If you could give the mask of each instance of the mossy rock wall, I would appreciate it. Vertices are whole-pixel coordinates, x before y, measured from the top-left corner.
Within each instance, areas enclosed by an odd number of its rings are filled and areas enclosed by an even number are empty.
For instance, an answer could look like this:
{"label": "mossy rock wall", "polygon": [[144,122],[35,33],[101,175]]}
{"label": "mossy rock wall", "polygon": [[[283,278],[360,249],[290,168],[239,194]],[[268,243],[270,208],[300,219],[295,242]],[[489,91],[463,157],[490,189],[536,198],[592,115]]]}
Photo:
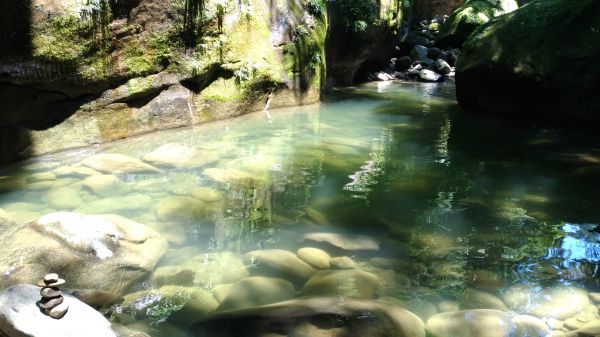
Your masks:
{"label": "mossy rock wall", "polygon": [[102,0],[103,7],[84,6],[80,0],[34,0],[30,6],[14,7],[10,13],[26,32],[4,36],[2,42],[15,47],[16,53],[0,53],[0,126],[18,132],[20,139],[25,129],[25,141],[9,142],[0,138],[3,161],[28,156],[111,141],[157,130],[192,125],[263,109],[268,102],[270,108],[307,104],[318,101],[325,72],[325,56],[324,47],[327,30],[326,14],[309,12],[306,0],[203,0],[201,13],[196,13],[192,35],[185,24],[187,0],[144,0],[119,2],[119,8],[109,6],[115,1]]}
{"label": "mossy rock wall", "polygon": [[596,0],[536,0],[509,14],[498,17],[476,30],[465,44],[456,68],[456,87],[458,103],[477,112],[483,110],[491,112],[529,118],[537,120],[559,119],[563,121],[600,120],[600,97],[597,92],[600,85],[600,22],[598,18],[600,3]]}
{"label": "mossy rock wall", "polygon": [[518,8],[518,3],[514,0],[467,0],[455,10],[441,27],[439,35],[436,44],[441,47],[445,48],[450,47],[461,47],[471,33],[478,27],[486,23],[491,19],[500,15],[512,12]]}

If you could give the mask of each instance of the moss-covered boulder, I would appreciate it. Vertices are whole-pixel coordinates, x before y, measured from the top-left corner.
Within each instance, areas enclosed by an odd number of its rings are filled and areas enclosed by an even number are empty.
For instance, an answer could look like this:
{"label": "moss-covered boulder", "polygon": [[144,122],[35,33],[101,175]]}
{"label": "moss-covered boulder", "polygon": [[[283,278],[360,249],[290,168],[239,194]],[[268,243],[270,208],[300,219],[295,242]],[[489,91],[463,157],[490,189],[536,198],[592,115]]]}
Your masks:
{"label": "moss-covered boulder", "polygon": [[486,23],[491,19],[500,15],[515,11],[518,7],[518,3],[514,0],[467,0],[453,12],[451,16],[447,19],[441,27],[436,45],[446,48],[449,47],[460,47],[474,30],[479,26]]}
{"label": "moss-covered boulder", "polygon": [[600,13],[600,2],[593,0],[582,0],[575,2],[567,0],[532,1],[513,13],[496,18],[473,33],[465,45],[457,65],[456,86],[458,103],[464,107],[476,110],[484,110],[497,113],[568,120],[599,120],[600,96],[596,93],[600,83],[600,64],[597,59],[600,54],[600,27],[597,13]]}

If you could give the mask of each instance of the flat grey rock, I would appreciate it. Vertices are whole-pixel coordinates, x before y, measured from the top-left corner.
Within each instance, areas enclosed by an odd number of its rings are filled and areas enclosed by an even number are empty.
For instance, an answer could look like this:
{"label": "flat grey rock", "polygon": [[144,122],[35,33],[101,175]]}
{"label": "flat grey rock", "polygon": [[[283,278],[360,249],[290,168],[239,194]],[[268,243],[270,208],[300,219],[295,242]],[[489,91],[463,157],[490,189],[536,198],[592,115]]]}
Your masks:
{"label": "flat grey rock", "polygon": [[69,309],[65,316],[60,319],[54,319],[43,312],[36,304],[40,299],[39,288],[33,285],[19,284],[2,290],[0,294],[0,334],[12,337],[90,337],[114,337],[118,336],[112,329],[109,321],[97,311],[69,294],[64,294],[64,305],[68,305]]}

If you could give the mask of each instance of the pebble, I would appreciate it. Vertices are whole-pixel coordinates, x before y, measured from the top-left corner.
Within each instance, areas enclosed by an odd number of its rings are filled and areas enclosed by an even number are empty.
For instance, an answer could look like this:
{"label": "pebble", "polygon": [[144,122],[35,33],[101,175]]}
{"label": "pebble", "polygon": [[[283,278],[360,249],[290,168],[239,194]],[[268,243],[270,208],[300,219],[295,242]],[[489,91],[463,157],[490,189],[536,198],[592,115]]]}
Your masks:
{"label": "pebble", "polygon": [[55,319],[59,319],[63,317],[67,312],[69,308],[68,304],[64,302],[46,312],[53,318]]}
{"label": "pebble", "polygon": [[43,288],[40,292],[40,294],[43,298],[48,299],[56,298],[60,296],[61,296],[61,292],[56,288],[52,288],[46,287],[47,288]]}
{"label": "pebble", "polygon": [[58,274],[54,273],[48,273],[50,274],[46,274],[43,278],[43,280],[46,285],[58,282],[59,281],[59,277]]}
{"label": "pebble", "polygon": [[56,298],[50,299],[46,299],[41,301],[40,307],[44,309],[51,309],[57,306],[63,302],[64,301],[64,297],[61,296]]}

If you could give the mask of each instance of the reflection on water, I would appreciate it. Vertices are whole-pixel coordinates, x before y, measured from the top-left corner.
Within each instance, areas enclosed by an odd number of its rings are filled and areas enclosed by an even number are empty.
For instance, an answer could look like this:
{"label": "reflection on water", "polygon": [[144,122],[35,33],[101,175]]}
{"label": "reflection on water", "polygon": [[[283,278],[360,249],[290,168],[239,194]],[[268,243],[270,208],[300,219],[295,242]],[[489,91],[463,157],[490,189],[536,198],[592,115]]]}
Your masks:
{"label": "reflection on water", "polygon": [[[596,187],[600,177],[600,150],[594,139],[574,130],[521,125],[461,111],[454,101],[452,85],[405,84],[373,85],[335,91],[323,105],[272,111],[270,120],[262,113],[200,127],[153,134],[92,148],[46,156],[0,170],[0,216],[21,224],[53,211],[70,211],[85,214],[117,214],[157,230],[170,244],[151,279],[143,279],[127,289],[126,303],[114,310],[113,320],[138,328],[150,321],[159,331],[167,318],[173,328],[186,328],[193,319],[183,317],[189,298],[210,298],[205,314],[219,306],[233,308],[270,303],[329,287],[336,274],[308,280],[296,268],[279,283],[263,284],[256,289],[271,289],[267,302],[231,298],[227,293],[241,282],[250,290],[262,281],[248,275],[273,275],[273,263],[289,264],[298,247],[321,247],[329,257],[304,257],[326,262],[322,268],[368,272],[344,276],[343,289],[331,288],[331,294],[368,293],[366,285],[354,289],[354,284],[370,284],[372,274],[381,285],[379,301],[408,308],[423,319],[450,308],[490,308],[490,301],[481,299],[492,293],[500,308],[534,314],[546,305],[563,305],[562,300],[523,305],[514,293],[523,286],[536,294],[553,291],[557,285],[597,292],[600,236],[595,230],[600,217]],[[281,249],[292,253],[292,258],[282,253],[272,260],[243,254],[264,249]],[[377,243],[378,250],[359,249],[366,241],[353,245],[352,235],[364,235]],[[126,155],[129,161],[112,162],[94,156],[101,153]],[[342,233],[341,237],[302,241],[317,232]],[[3,257],[2,268],[16,268]],[[3,232],[14,226],[3,223]]]}

